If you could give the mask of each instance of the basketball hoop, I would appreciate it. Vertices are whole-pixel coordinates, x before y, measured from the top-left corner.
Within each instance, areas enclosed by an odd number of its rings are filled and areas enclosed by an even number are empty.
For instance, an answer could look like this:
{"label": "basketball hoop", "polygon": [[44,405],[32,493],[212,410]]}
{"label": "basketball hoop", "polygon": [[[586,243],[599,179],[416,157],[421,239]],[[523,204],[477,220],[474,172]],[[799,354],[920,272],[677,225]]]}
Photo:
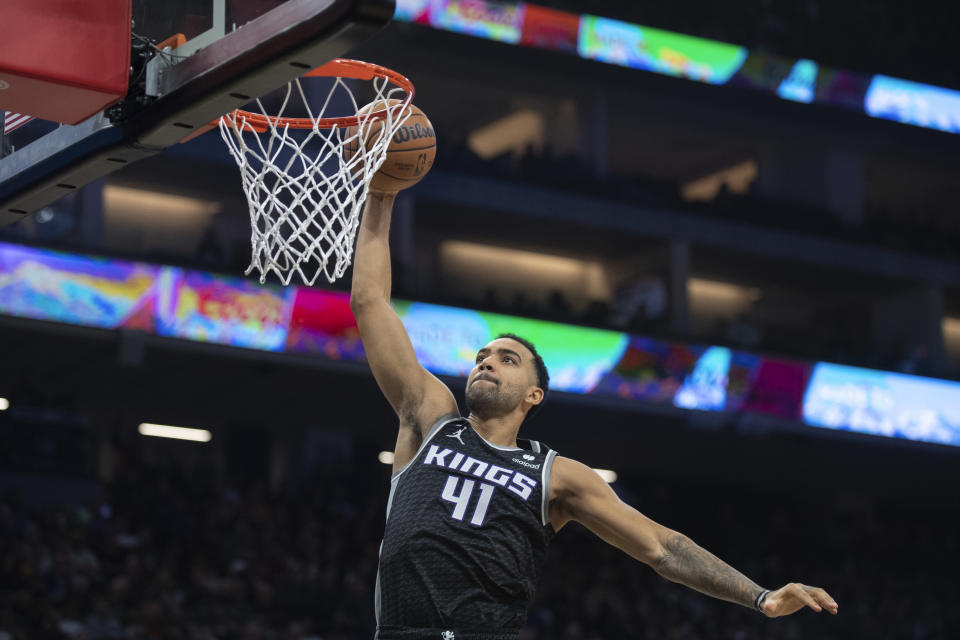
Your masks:
{"label": "basketball hoop", "polygon": [[[387,68],[355,60],[337,59],[310,72],[304,77],[327,77],[335,80],[316,114],[298,78],[288,85],[276,115],[269,115],[260,98],[255,101],[261,113],[237,110],[219,119],[220,132],[239,167],[251,217],[252,261],[244,274],[259,271],[261,284],[272,270],[286,286],[296,273],[306,285],[312,285],[322,273],[331,283],[343,275],[350,263],[360,214],[372,178],[383,163],[394,131],[408,118],[415,88],[407,78]],[[374,109],[362,111],[346,79],[368,81],[372,87]],[[334,96],[342,90],[349,97],[351,116],[329,116]],[[288,117],[283,114],[302,107],[307,117]],[[344,155],[344,145],[350,146],[351,153]]]}

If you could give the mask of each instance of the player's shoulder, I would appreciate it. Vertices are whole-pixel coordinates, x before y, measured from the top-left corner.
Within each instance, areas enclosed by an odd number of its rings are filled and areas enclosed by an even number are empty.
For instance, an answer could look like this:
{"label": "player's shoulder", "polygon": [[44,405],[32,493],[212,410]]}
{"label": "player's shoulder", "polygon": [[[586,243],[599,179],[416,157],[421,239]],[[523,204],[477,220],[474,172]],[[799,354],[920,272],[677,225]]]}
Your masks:
{"label": "player's shoulder", "polygon": [[557,455],[554,464],[554,469],[559,472],[577,476],[589,472],[594,473],[592,469],[586,465],[572,458],[564,456]]}
{"label": "player's shoulder", "polygon": [[590,467],[574,459],[568,457],[557,455],[553,463],[551,471],[551,494],[556,498],[578,493],[604,483],[598,474]]}
{"label": "player's shoulder", "polygon": [[590,467],[574,459],[557,455],[551,468],[549,492],[549,519],[555,531],[559,531],[568,521],[575,520],[576,505],[583,501],[603,496],[609,489],[605,481]]}

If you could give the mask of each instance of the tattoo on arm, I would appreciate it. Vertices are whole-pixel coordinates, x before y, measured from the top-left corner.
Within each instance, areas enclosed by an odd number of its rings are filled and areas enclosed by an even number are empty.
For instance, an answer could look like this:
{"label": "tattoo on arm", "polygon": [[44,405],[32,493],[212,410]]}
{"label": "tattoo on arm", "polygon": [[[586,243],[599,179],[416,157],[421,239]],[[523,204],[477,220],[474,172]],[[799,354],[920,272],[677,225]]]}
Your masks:
{"label": "tattoo on arm", "polygon": [[678,582],[710,596],[752,608],[756,599],[763,589],[758,585],[738,571],[695,543],[685,535],[677,533],[671,536],[665,544],[666,553],[654,567],[657,573],[674,582]]}

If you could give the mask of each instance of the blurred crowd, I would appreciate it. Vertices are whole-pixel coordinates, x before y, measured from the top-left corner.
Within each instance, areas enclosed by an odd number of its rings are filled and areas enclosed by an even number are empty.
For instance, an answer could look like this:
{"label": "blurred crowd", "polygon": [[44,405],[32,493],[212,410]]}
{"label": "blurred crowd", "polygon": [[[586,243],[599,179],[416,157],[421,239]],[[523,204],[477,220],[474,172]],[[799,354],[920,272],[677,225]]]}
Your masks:
{"label": "blurred crowd", "polygon": [[[323,472],[299,478],[284,490],[269,492],[262,485],[229,483],[210,473],[127,469],[95,499],[55,504],[33,504],[8,491],[0,501],[0,640],[68,639],[339,640],[371,638],[374,632],[373,589],[388,486],[388,468],[330,464]],[[552,543],[539,592],[531,608],[522,640],[625,640],[629,638],[705,640],[894,638],[924,640],[954,637],[960,621],[955,569],[960,563],[955,510],[910,510],[854,495],[813,500],[639,478],[615,485],[621,496],[655,519],[686,534],[764,586],[775,588],[794,580],[825,587],[841,606],[837,617],[807,611],[776,620],[737,605],[717,601],[667,581],[575,525],[566,527]]]}

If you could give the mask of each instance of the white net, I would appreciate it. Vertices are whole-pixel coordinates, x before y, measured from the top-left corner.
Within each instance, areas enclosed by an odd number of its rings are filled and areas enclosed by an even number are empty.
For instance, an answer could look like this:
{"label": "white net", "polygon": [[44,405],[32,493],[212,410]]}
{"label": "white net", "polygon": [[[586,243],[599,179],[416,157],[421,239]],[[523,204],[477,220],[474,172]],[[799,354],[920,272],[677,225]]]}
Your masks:
{"label": "white net", "polygon": [[[393,132],[410,116],[409,105],[412,95],[386,78],[374,76],[371,81],[374,97],[367,107],[359,108],[352,87],[343,77],[327,78],[332,85],[318,113],[313,111],[299,79],[289,83],[274,116],[268,115],[260,98],[256,102],[264,118],[238,111],[220,119],[220,132],[239,167],[249,206],[252,250],[251,262],[245,273],[259,271],[261,284],[271,271],[287,286],[295,274],[307,285],[313,285],[322,273],[331,284],[343,275],[350,264],[359,218],[373,176],[384,161]],[[347,127],[317,121],[326,118],[357,115],[358,125]],[[352,112],[327,115],[335,103],[342,104],[346,95]],[[293,125],[285,115],[305,110],[307,120]],[[377,111],[386,113],[374,118]]]}

